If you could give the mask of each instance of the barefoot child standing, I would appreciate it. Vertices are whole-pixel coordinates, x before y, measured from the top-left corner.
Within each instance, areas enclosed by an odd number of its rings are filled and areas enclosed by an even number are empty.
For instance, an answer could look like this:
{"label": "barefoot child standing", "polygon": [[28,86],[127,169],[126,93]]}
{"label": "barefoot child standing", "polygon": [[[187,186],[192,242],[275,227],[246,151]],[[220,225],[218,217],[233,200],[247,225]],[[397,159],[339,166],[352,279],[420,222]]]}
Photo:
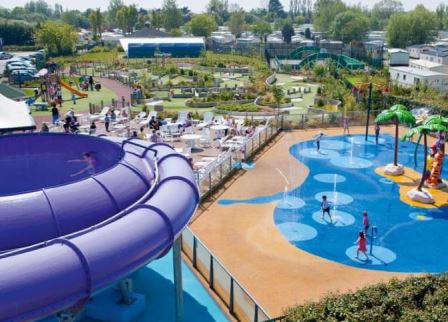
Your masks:
{"label": "barefoot child standing", "polygon": [[367,254],[366,241],[365,235],[363,231],[361,231],[360,230],[358,239],[354,243],[359,245],[358,246],[356,258],[359,258],[359,252],[362,252],[365,256],[367,261],[369,258]]}

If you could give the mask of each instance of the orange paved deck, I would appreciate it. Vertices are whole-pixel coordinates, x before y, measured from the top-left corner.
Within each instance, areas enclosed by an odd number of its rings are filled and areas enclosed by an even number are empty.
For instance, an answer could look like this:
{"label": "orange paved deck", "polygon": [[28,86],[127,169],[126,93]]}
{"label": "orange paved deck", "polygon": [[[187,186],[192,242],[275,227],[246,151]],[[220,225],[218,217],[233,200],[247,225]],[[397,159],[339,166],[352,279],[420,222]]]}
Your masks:
{"label": "orange paved deck", "polygon": [[[406,274],[392,273],[360,269],[330,261],[298,249],[287,241],[275,226],[273,216],[275,203],[265,204],[238,204],[222,206],[215,202],[205,208],[200,209],[195,221],[190,225],[194,232],[254,297],[263,308],[272,316],[280,315],[285,307],[317,299],[330,292],[343,292],[391,278],[408,276]],[[263,153],[256,162],[256,166],[243,174],[234,182],[228,184],[225,191],[216,198],[223,199],[240,199],[272,194],[284,190],[285,182],[276,168],[286,174],[293,173],[297,174],[291,187],[301,184],[308,174],[308,169],[289,154],[288,149],[293,143],[311,139],[318,131],[314,129],[282,133],[277,143]],[[342,129],[323,130],[327,135],[341,135]],[[364,128],[351,128],[352,133],[363,133]],[[392,134],[393,128],[382,128],[382,133],[388,132]],[[391,162],[393,157],[391,150]]]}

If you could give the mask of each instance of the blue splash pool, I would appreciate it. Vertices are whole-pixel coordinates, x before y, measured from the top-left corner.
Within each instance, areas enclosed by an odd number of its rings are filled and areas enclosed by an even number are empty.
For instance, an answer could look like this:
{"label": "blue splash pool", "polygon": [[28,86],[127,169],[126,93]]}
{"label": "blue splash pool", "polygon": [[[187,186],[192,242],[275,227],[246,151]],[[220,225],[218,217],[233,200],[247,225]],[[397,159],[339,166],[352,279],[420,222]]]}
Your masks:
{"label": "blue splash pool", "polygon": [[[311,253],[339,263],[366,269],[401,272],[432,273],[448,271],[448,259],[445,248],[448,243],[448,207],[436,209],[429,209],[414,207],[402,202],[399,197],[399,186],[394,182],[378,175],[374,170],[391,162],[393,158],[393,137],[387,135],[380,137],[380,144],[376,145],[372,136],[366,143],[363,136],[350,136],[326,137],[321,143],[321,153],[317,153],[313,141],[298,143],[291,146],[289,152],[299,161],[303,162],[311,170],[303,185],[289,190],[287,194],[281,192],[268,196],[261,196],[248,200],[221,200],[220,204],[245,203],[259,203],[279,201],[274,213],[274,222],[286,239],[297,247]],[[367,210],[369,214],[370,226],[377,226],[378,233],[372,244],[372,254],[369,261],[355,259],[357,246],[353,245],[362,226],[362,210]],[[413,153],[416,145],[411,142],[399,142],[399,163],[414,169]],[[333,223],[330,224],[328,217],[322,220],[320,208],[321,195],[327,195],[332,204]],[[423,163],[420,157],[416,171],[420,172]],[[441,175],[446,178],[448,173],[446,167]],[[368,235],[368,248],[370,251],[370,239]]]}

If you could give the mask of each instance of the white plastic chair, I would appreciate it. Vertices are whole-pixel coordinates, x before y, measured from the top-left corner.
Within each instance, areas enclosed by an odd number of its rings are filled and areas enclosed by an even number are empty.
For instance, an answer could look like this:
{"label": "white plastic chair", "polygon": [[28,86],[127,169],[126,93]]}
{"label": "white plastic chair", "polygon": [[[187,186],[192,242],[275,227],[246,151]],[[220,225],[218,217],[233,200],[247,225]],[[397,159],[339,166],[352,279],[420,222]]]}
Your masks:
{"label": "white plastic chair", "polygon": [[221,115],[219,115],[215,117],[214,122],[216,124],[223,124],[224,120],[224,117]]}
{"label": "white plastic chair", "polygon": [[160,128],[160,132],[162,137],[164,141],[168,141],[171,142],[173,141],[173,137],[170,132],[168,126],[169,125],[162,125]]}
{"label": "white plastic chair", "polygon": [[103,119],[110,110],[110,107],[105,106],[101,111],[99,114],[90,115],[89,119],[92,121]]}
{"label": "white plastic chair", "polygon": [[176,138],[180,138],[181,134],[180,130],[177,124],[170,124],[166,127],[168,127],[168,131],[174,140],[175,137]]}
{"label": "white plastic chair", "polygon": [[204,128],[202,132],[202,135],[200,139],[199,138],[199,143],[202,147],[206,148],[207,147],[211,147],[210,132],[211,131],[207,128]]}
{"label": "white plastic chair", "polygon": [[212,123],[213,119],[213,113],[211,112],[205,112],[204,115],[204,120],[203,122],[198,124],[197,127],[201,129],[202,128],[204,128],[208,126]]}
{"label": "white plastic chair", "polygon": [[187,119],[188,115],[188,111],[179,111],[178,115],[178,119],[177,121],[178,123],[182,123],[183,125]]}

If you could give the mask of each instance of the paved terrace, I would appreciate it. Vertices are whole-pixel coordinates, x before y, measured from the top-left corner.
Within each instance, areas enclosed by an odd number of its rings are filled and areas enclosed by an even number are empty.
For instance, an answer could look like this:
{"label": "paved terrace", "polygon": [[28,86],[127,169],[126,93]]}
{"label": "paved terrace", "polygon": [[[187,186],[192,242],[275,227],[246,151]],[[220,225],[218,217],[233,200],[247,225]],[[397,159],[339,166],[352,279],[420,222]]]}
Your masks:
{"label": "paved terrace", "polygon": [[[263,151],[256,162],[256,167],[245,172],[235,179],[230,181],[214,196],[214,200],[203,203],[191,225],[191,229],[242,284],[271,316],[281,315],[283,309],[289,306],[319,299],[330,292],[345,292],[370,284],[385,281],[393,277],[403,277],[408,275],[402,274],[359,269],[333,262],[298,249],[286,240],[275,225],[273,216],[275,203],[257,205],[253,204],[238,204],[222,206],[217,203],[218,199],[243,199],[263,195],[269,195],[284,190],[284,180],[279,174],[276,167],[284,173],[289,173],[289,167],[296,166],[294,173],[300,174],[295,178],[291,178],[291,186],[302,184],[308,174],[308,168],[295,159],[288,153],[288,149],[293,143],[309,140],[316,134],[317,129],[310,129],[283,133],[277,138],[275,143]],[[342,135],[342,129],[328,129],[323,132],[328,135]],[[394,127],[382,127],[382,133],[394,134]],[[353,134],[364,133],[365,129],[361,127],[351,128]],[[372,127],[369,133],[374,133]]]}

